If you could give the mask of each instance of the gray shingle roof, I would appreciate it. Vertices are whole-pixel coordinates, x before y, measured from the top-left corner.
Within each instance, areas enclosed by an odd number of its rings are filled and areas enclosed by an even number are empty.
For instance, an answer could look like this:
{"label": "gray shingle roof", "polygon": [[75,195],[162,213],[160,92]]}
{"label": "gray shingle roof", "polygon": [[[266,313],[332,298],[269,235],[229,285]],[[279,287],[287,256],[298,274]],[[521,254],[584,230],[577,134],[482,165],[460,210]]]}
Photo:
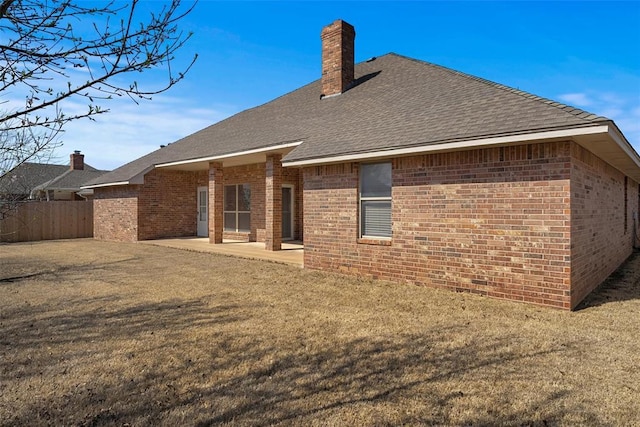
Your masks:
{"label": "gray shingle roof", "polygon": [[53,179],[37,186],[36,189],[47,190],[63,190],[61,189],[70,190],[79,190],[82,185],[89,181],[97,178],[106,173],[108,171],[98,170],[93,168],[87,169],[85,164],[85,170],[70,170],[67,166],[67,169],[64,173]]}
{"label": "gray shingle roof", "polygon": [[5,194],[24,195],[29,195],[31,191],[38,185],[42,183],[50,180],[69,170],[69,166],[26,162],[19,166],[11,172],[0,179],[0,192]]}
{"label": "gray shingle roof", "polygon": [[[19,195],[30,195],[31,191],[37,188],[44,189],[79,189],[81,185],[90,180],[98,177],[106,172],[98,170],[87,164],[84,165],[84,170],[71,171],[69,165],[62,165],[26,162],[19,166],[0,180],[0,193]],[[48,184],[54,184],[52,187]]]}
{"label": "gray shingle roof", "polygon": [[90,182],[96,184],[126,181],[157,164],[228,154],[295,141],[305,141],[285,157],[284,161],[296,161],[477,138],[585,126],[610,120],[591,113],[476,77],[432,64],[394,54],[389,54],[356,65],[356,85],[341,95],[320,99],[321,84],[318,80],[263,105],[244,111],[123,166]]}

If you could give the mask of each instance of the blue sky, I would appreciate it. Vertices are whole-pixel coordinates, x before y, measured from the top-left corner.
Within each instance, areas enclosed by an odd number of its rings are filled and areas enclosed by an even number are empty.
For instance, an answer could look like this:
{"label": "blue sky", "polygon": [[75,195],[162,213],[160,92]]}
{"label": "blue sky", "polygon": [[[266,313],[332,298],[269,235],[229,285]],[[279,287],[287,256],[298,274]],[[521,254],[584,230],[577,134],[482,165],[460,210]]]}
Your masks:
{"label": "blue sky", "polygon": [[[197,51],[199,59],[184,81],[166,93],[138,105],[126,99],[104,104],[111,112],[92,121],[76,122],[69,126],[62,138],[65,145],[56,152],[62,164],[72,150],[81,150],[89,164],[99,168],[112,169],[240,111],[259,105],[319,78],[320,74],[320,32],[322,27],[341,17],[356,28],[356,62],[392,52],[445,66],[575,106],[613,119],[636,150],[640,152],[640,2],[342,2],[224,2],[200,0],[193,13],[184,20],[182,28],[195,34],[174,64],[186,63]],[[156,72],[134,76],[141,84],[151,86],[160,74]],[[146,7],[157,7],[158,2],[147,0]],[[71,110],[80,106],[69,102],[65,107]]]}

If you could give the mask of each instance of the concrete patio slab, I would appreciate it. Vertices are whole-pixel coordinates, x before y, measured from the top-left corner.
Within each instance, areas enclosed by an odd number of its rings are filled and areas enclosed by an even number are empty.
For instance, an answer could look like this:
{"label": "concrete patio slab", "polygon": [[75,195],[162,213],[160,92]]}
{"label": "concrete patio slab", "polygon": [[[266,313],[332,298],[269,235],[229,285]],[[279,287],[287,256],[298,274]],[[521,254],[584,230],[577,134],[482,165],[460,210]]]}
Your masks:
{"label": "concrete patio slab", "polygon": [[204,238],[186,237],[187,238],[172,238],[155,240],[141,241],[139,243],[200,252],[206,252],[252,259],[265,260],[302,267],[304,254],[303,245],[298,242],[283,242],[281,251],[269,251],[265,250],[265,245],[261,242],[242,242],[231,240],[224,240],[222,244],[210,244],[208,238]]}

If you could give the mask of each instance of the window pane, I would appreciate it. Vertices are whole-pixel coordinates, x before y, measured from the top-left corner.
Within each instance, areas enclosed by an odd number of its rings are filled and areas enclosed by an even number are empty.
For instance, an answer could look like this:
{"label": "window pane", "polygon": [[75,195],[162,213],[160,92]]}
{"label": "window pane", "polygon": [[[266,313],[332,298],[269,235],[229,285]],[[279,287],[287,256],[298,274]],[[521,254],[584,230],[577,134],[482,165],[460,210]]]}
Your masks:
{"label": "window pane", "polygon": [[377,164],[361,164],[361,197],[391,197],[391,188],[392,184],[391,171],[391,163],[381,163]]}
{"label": "window pane", "polygon": [[238,185],[238,211],[250,211],[250,207],[251,191],[249,184]]}
{"label": "window pane", "polygon": [[227,231],[236,231],[236,214],[234,213],[224,213],[224,230]]}
{"label": "window pane", "polygon": [[236,186],[234,185],[224,186],[224,211],[236,211]]}
{"label": "window pane", "polygon": [[206,190],[201,190],[199,193],[199,220],[204,222],[207,218],[207,209],[208,195],[208,191]]}
{"label": "window pane", "polygon": [[238,231],[250,231],[250,213],[239,213],[238,216]]}
{"label": "window pane", "polygon": [[282,206],[283,212],[291,212],[292,198],[292,188],[288,187],[283,187],[282,190]]}
{"label": "window pane", "polygon": [[293,237],[292,234],[292,217],[291,212],[283,212],[282,217],[282,238],[284,238],[289,239]]}
{"label": "window pane", "polygon": [[363,236],[387,237],[391,237],[391,201],[362,201],[361,206],[361,231]]}

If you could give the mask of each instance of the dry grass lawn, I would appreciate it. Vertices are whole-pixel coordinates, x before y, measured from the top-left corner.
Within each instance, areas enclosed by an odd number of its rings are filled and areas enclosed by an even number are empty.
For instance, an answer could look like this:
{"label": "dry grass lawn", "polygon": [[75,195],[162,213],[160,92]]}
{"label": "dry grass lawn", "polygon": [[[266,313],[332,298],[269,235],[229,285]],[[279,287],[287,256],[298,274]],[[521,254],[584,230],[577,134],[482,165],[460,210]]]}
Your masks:
{"label": "dry grass lawn", "polygon": [[0,425],[291,425],[592,425],[636,425],[640,411],[640,261],[638,253],[579,311],[571,313],[461,294],[315,272],[277,264],[142,245],[80,240],[0,245]]}

